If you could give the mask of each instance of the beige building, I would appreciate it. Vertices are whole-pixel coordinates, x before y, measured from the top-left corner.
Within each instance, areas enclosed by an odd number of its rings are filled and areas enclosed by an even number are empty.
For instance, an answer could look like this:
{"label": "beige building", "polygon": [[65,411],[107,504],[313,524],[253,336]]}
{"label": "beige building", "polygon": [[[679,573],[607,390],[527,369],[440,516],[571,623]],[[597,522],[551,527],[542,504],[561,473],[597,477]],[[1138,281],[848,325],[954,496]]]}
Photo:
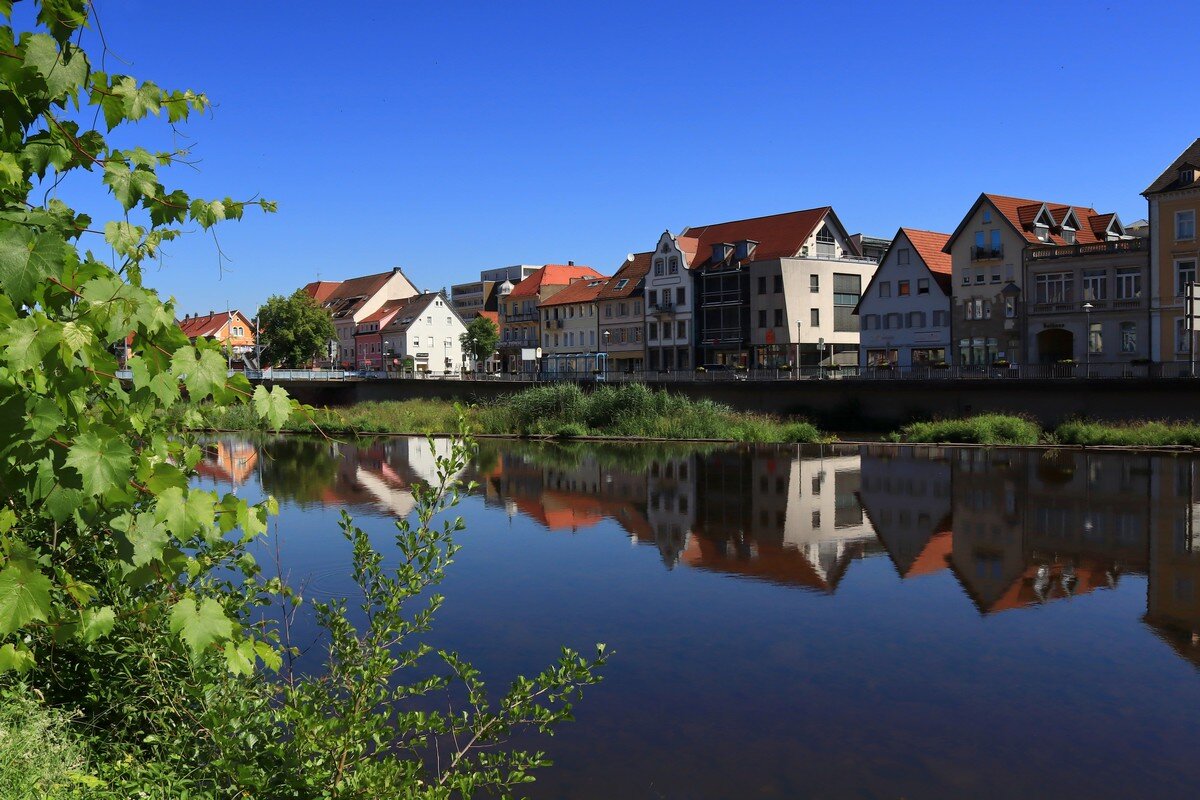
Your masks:
{"label": "beige building", "polygon": [[510,289],[503,283],[500,288],[500,298],[498,302],[499,334],[498,350],[502,369],[506,372],[531,374],[537,372],[539,352],[542,340],[539,306],[575,281],[581,279],[602,279],[601,275],[590,267],[578,266],[571,262],[566,265],[548,264],[534,271]]}
{"label": "beige building", "polygon": [[1153,307],[1151,340],[1153,344],[1152,357],[1159,362],[1191,360],[1193,346],[1185,318],[1185,301],[1187,284],[1197,280],[1197,264],[1200,259],[1200,240],[1197,236],[1197,222],[1200,217],[1200,139],[1196,139],[1143,193],[1149,204],[1151,282],[1150,291]]}
{"label": "beige building", "polygon": [[333,317],[336,338],[330,348],[330,360],[336,365],[353,366],[357,355],[355,335],[358,323],[376,312],[388,301],[402,300],[417,295],[418,290],[397,266],[390,271],[339,282],[317,281],[304,286],[304,290]]}
{"label": "beige building", "polygon": [[597,297],[608,279],[600,277],[576,279],[538,304],[538,312],[541,316],[542,374],[549,375],[591,376],[594,371],[603,369],[597,311]]}
{"label": "beige building", "polygon": [[598,294],[598,339],[605,357],[609,373],[641,372],[644,368],[646,345],[644,334],[645,330],[644,289],[646,277],[651,268],[653,252],[630,255],[612,278],[607,281]]}

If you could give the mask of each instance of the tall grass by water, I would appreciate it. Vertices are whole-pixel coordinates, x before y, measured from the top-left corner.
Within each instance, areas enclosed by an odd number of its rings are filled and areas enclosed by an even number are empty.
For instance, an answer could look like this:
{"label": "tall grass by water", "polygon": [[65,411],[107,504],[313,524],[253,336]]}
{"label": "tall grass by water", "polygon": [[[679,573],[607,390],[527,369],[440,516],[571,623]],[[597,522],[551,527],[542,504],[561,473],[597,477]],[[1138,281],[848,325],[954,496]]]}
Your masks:
{"label": "tall grass by water", "polygon": [[890,437],[893,441],[931,443],[952,443],[994,445],[1037,445],[1042,437],[1042,432],[1037,423],[1024,417],[999,414],[982,414],[964,418],[916,422],[904,426]]}
{"label": "tall grass by water", "polygon": [[[787,420],[773,415],[741,412],[707,399],[696,400],[661,390],[652,390],[641,384],[602,386],[588,393],[573,383],[532,387],[487,404],[461,406],[442,400],[414,400],[364,403],[342,408],[307,409],[293,413],[285,429],[291,432],[364,433],[446,433],[456,430],[459,408],[464,412],[471,433],[571,438],[590,436],[675,439],[707,439],[758,442],[812,443],[825,438],[815,426],[804,420]],[[250,408],[240,407],[204,415],[204,425],[213,429],[251,431],[266,429]]]}
{"label": "tall grass by water", "polygon": [[1055,429],[1054,436],[1058,443],[1076,445],[1140,446],[1144,447],[1179,446],[1200,447],[1200,424],[1188,422],[1166,421],[1136,421],[1125,423],[1105,423],[1077,420],[1064,423]]}

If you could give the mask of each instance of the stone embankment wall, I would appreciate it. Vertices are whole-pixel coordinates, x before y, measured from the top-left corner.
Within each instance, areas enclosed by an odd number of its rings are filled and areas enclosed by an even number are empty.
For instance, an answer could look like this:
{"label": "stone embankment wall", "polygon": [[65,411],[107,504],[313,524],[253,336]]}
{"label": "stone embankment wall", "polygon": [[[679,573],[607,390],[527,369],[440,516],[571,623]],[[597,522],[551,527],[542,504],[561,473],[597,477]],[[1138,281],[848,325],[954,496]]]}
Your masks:
{"label": "stone embankment wall", "polygon": [[[1057,380],[897,380],[867,381],[833,379],[824,381],[766,382],[651,382],[647,385],[698,398],[709,398],[741,410],[805,416],[829,430],[888,429],[915,419],[963,416],[985,412],[1022,413],[1049,427],[1076,416],[1108,421],[1167,419],[1200,421],[1200,380],[1185,379]],[[343,382],[283,382],[279,383],[302,402],[315,405],[342,406],[368,401],[435,399],[486,402],[530,387],[528,383],[480,381],[402,380]]]}

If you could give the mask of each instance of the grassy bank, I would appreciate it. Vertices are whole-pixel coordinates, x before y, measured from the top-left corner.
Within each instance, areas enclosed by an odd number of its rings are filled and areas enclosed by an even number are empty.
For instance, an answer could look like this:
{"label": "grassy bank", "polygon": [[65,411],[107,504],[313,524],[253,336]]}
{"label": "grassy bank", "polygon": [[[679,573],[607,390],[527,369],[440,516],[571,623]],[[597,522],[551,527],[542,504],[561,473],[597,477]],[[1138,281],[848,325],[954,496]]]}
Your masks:
{"label": "grassy bank", "polygon": [[[738,411],[707,399],[697,400],[636,384],[600,387],[588,393],[571,383],[533,387],[485,405],[469,405],[463,409],[472,434],[545,435],[569,438],[588,436],[678,439],[717,439],[750,442],[814,443],[826,439],[816,427],[805,421]],[[457,430],[457,409],[450,401],[410,400],[394,402],[370,402],[344,408],[311,409],[293,414],[284,429],[291,432],[315,432],[317,428],[330,433],[443,433]],[[215,413],[202,408],[205,426],[225,430],[263,430],[263,423],[245,406]]]}
{"label": "grassy bank", "polygon": [[1107,423],[1078,420],[1066,422],[1049,431],[1044,430],[1035,422],[1025,417],[996,414],[985,414],[958,419],[910,423],[887,437],[890,441],[921,443],[951,443],[993,445],[1056,445],[1150,447],[1187,446],[1200,448],[1200,424],[1168,421],[1136,421],[1124,423]]}

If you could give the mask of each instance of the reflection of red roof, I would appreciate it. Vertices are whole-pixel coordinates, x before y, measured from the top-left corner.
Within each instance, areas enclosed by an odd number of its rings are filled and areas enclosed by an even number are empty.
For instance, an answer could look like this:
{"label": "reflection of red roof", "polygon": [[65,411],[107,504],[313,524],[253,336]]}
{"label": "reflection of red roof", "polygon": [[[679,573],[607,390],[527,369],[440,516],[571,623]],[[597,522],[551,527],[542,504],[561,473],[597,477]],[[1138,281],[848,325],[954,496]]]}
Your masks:
{"label": "reflection of red roof", "polygon": [[576,503],[568,503],[564,506],[561,502],[545,503],[545,494],[541,503],[537,498],[518,496],[512,498],[516,506],[527,516],[537,521],[550,530],[575,530],[582,527],[589,527],[602,521],[603,516],[592,512],[585,512],[575,508]]}
{"label": "reflection of red roof", "polygon": [[715,541],[703,535],[693,534],[686,548],[680,557],[680,561],[690,567],[702,570],[735,574],[786,585],[800,586],[823,592],[831,592],[841,575],[830,575],[831,581],[827,581],[814,567],[805,554],[796,548],[760,544],[754,557],[745,558],[730,554]]}
{"label": "reflection of red roof", "polygon": [[591,268],[585,266],[548,264],[542,267],[529,276],[519,282],[506,297],[510,299],[537,296],[543,286],[564,286],[570,284],[573,278],[602,278],[600,274]]}
{"label": "reflection of red roof", "polygon": [[830,207],[819,208],[701,226],[687,227],[681,236],[693,239],[696,243],[688,263],[688,267],[695,267],[710,259],[713,244],[732,243],[742,240],[752,240],[757,242],[754,256],[756,260],[792,257],[798,254],[802,246],[831,211]]}
{"label": "reflection of red roof", "polygon": [[1027,566],[1025,570],[985,612],[994,613],[1084,594],[1110,586],[1108,574],[1112,567],[1111,562],[1084,556],[1075,568],[1076,582],[1069,595],[1061,586],[1062,564],[1047,564],[1051,572],[1049,587],[1041,598],[1034,590],[1034,585],[1040,565],[1035,563]]}
{"label": "reflection of red roof", "polygon": [[907,578],[936,573],[949,567],[948,561],[953,547],[953,534],[949,531],[936,533],[929,538],[922,550],[913,561],[906,572],[902,577]]}

